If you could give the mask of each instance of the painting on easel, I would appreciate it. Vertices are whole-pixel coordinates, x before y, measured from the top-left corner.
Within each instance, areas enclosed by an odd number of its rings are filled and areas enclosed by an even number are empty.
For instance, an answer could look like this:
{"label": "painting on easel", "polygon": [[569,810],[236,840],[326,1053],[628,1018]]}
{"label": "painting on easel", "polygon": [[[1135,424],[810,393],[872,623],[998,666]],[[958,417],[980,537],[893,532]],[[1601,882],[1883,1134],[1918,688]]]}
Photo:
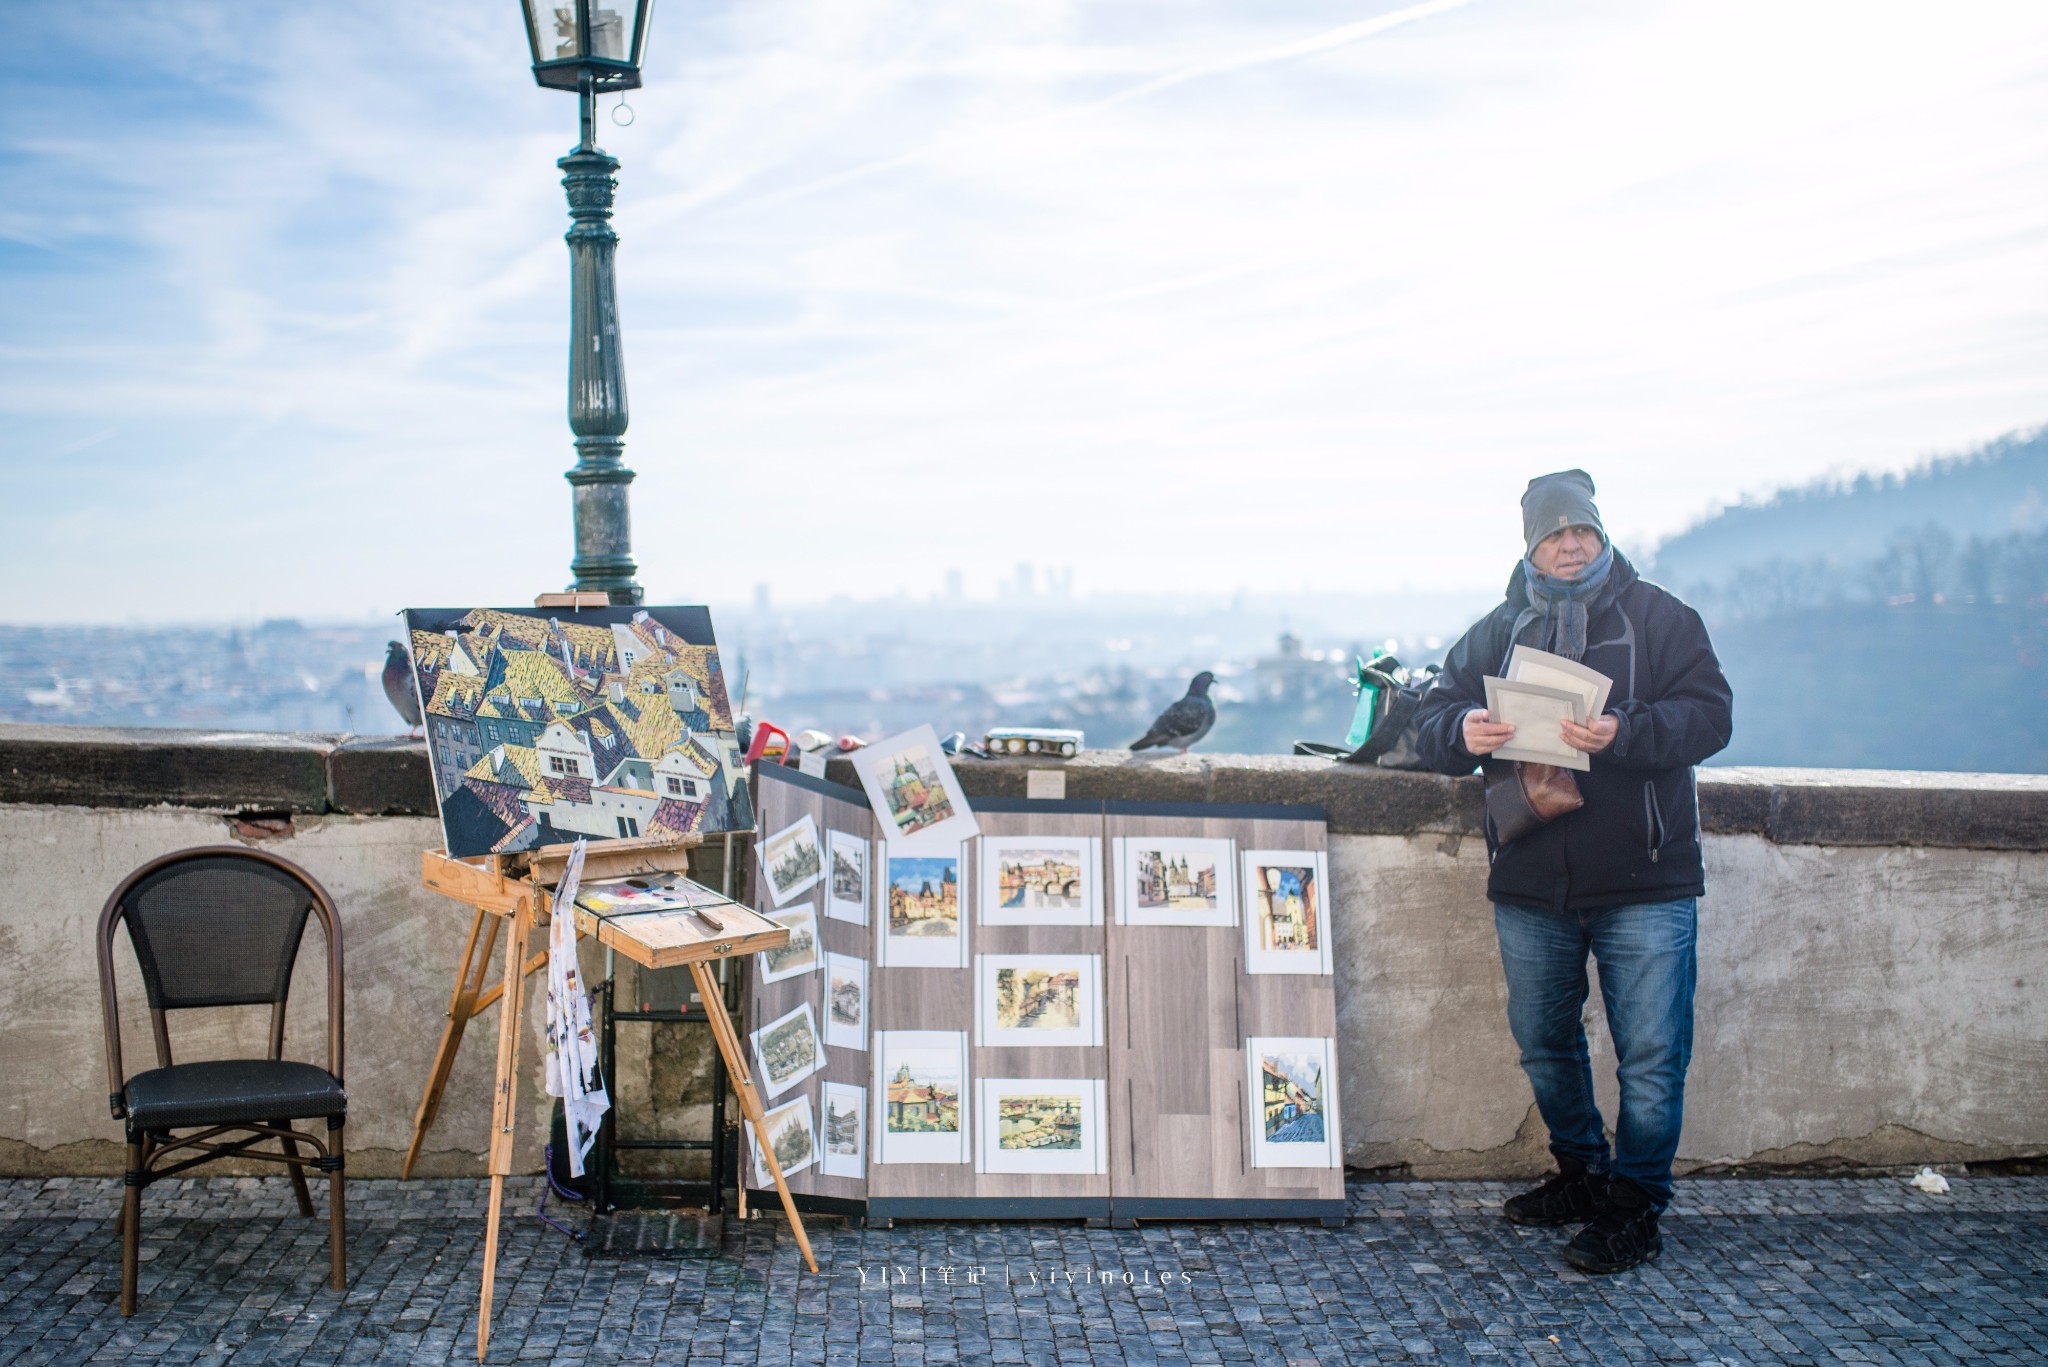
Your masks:
{"label": "painting on easel", "polygon": [[411,609],[406,614],[413,663],[448,853],[457,858],[591,839],[682,836],[752,829],[753,817],[718,650],[706,608],[611,608]]}

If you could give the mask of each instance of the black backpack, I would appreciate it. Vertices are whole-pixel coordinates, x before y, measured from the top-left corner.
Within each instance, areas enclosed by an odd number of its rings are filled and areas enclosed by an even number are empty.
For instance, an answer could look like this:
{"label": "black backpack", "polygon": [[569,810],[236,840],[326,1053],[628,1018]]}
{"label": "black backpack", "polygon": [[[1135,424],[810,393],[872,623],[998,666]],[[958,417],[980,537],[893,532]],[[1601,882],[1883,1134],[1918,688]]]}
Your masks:
{"label": "black backpack", "polygon": [[1384,655],[1361,669],[1365,682],[1376,688],[1372,723],[1366,740],[1354,750],[1308,741],[1296,741],[1293,753],[1334,759],[1344,763],[1371,764],[1390,769],[1424,770],[1428,768],[1417,752],[1411,723],[1425,694],[1438,682],[1439,666],[1431,664],[1419,673],[1410,670],[1408,683],[1401,682],[1396,672],[1401,668],[1398,659]]}

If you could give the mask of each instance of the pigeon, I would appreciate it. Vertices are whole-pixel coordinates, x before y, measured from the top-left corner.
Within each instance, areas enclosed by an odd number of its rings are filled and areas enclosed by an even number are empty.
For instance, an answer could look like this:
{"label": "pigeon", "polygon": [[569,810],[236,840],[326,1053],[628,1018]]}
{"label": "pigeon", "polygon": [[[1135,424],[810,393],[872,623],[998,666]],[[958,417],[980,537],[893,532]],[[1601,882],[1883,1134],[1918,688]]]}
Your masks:
{"label": "pigeon", "polygon": [[1144,736],[1130,745],[1129,750],[1136,751],[1154,747],[1174,747],[1184,754],[1210,731],[1216,719],[1215,706],[1207,694],[1215,678],[1208,670],[1193,677],[1186,694],[1161,713]]}
{"label": "pigeon", "polygon": [[382,673],[383,690],[394,708],[409,725],[409,737],[418,738],[423,735],[421,712],[413,678],[411,663],[404,644],[394,640],[388,643],[388,650]]}

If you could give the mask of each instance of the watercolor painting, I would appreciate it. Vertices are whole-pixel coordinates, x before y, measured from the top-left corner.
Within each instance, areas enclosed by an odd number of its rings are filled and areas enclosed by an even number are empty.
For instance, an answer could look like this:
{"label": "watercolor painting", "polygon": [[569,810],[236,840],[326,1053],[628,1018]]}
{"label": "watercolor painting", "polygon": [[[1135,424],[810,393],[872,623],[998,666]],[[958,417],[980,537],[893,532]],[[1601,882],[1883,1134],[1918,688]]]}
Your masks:
{"label": "watercolor painting", "polygon": [[755,1031],[752,1037],[754,1049],[767,1095],[774,1097],[787,1090],[823,1066],[823,1054],[811,1005],[807,1001]]}
{"label": "watercolor painting", "polygon": [[790,936],[785,945],[758,952],[759,982],[764,985],[818,970],[823,961],[820,953],[815,907],[807,905],[769,914],[766,919],[789,929]]}
{"label": "watercolor painting", "polygon": [[1094,1175],[1106,1174],[1105,1123],[1106,1082],[1098,1078],[1004,1078],[980,1080],[976,1085],[976,1113],[979,1138],[978,1170],[993,1173],[1054,1173]]}
{"label": "watercolor painting", "polygon": [[1247,1041],[1247,1056],[1253,1167],[1335,1167],[1341,1163],[1338,1136],[1334,1039],[1315,1037],[1255,1037]]}
{"label": "watercolor painting", "polygon": [[861,1050],[866,1048],[868,966],[865,960],[857,957],[828,952],[825,957],[825,1041],[828,1047]]}
{"label": "watercolor painting", "polygon": [[883,910],[881,962],[888,967],[964,967],[966,963],[962,887],[963,851],[957,846],[943,854],[903,854],[895,842],[888,843],[884,857]]}
{"label": "watercolor painting", "polygon": [[1117,917],[1118,924],[1169,926],[1236,926],[1236,876],[1232,842],[1226,839],[1122,837],[1115,841],[1119,874]]}
{"label": "watercolor painting", "polygon": [[821,1097],[824,1114],[821,1171],[823,1175],[859,1179],[865,1177],[866,1135],[866,1088],[854,1085],[826,1082],[821,1085]]}
{"label": "watercolor painting", "polygon": [[808,815],[759,843],[759,857],[774,903],[779,906],[819,883],[823,879],[824,861],[814,820]]}
{"label": "watercolor painting", "polygon": [[962,1104],[967,1082],[967,1038],[964,1032],[934,1031],[880,1031],[875,1035],[875,1089],[880,1163],[925,1162],[963,1163],[969,1161],[966,1139],[968,1129]]}
{"label": "watercolor painting", "polygon": [[978,825],[932,728],[928,724],[854,751],[851,759],[885,837],[907,851],[956,845],[979,834]]}
{"label": "watercolor painting", "polygon": [[1242,853],[1246,903],[1246,972],[1255,973],[1329,974],[1333,964],[1326,898],[1326,857],[1322,852],[1258,850]]}
{"label": "watercolor painting", "polygon": [[1054,954],[982,955],[975,956],[977,1045],[985,1046],[1091,1046],[1101,1044],[1101,958],[1094,955]]}
{"label": "watercolor painting", "polygon": [[983,925],[1086,925],[1101,924],[1100,839],[1080,836],[984,837],[979,841],[980,897],[978,920]]}
{"label": "watercolor painting", "polygon": [[[819,1159],[819,1147],[810,1096],[804,1095],[769,1111],[763,1117],[771,1148],[785,1179],[810,1167]],[[759,1187],[773,1185],[756,1138],[750,1125],[747,1129]]]}
{"label": "watercolor painting", "polygon": [[869,844],[865,839],[845,831],[829,830],[827,834],[827,885],[826,914],[829,918],[865,925],[868,918],[868,892]]}

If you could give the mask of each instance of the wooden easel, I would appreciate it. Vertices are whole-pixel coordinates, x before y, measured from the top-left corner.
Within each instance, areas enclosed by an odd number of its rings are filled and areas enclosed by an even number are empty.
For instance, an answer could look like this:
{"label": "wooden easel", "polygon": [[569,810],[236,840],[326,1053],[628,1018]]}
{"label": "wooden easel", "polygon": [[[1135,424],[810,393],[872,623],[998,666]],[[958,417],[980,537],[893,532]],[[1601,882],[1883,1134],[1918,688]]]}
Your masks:
{"label": "wooden easel", "polygon": [[[468,1020],[502,999],[488,1161],[491,1183],[476,1353],[482,1362],[489,1340],[504,1182],[511,1173],[526,976],[546,963],[546,951],[527,956],[532,932],[549,924],[552,890],[561,876],[572,845],[553,845],[522,855],[498,855],[473,864],[432,849],[422,855],[422,882],[427,888],[473,907],[472,920],[441,1040],[432,1065],[401,1175],[408,1176],[434,1119]],[[772,1148],[762,1105],[710,964],[787,942],[788,931],[705,941],[692,947],[658,943],[634,935],[629,921],[601,921],[577,907],[579,931],[598,935],[606,946],[649,968],[687,963],[747,1121],[751,1124],[809,1270],[818,1270],[806,1232]],[[583,875],[587,881],[687,870],[687,851],[703,841],[700,835],[672,841],[649,839],[608,841],[587,847]],[[481,987],[501,920],[510,922],[502,980],[487,991]]]}

